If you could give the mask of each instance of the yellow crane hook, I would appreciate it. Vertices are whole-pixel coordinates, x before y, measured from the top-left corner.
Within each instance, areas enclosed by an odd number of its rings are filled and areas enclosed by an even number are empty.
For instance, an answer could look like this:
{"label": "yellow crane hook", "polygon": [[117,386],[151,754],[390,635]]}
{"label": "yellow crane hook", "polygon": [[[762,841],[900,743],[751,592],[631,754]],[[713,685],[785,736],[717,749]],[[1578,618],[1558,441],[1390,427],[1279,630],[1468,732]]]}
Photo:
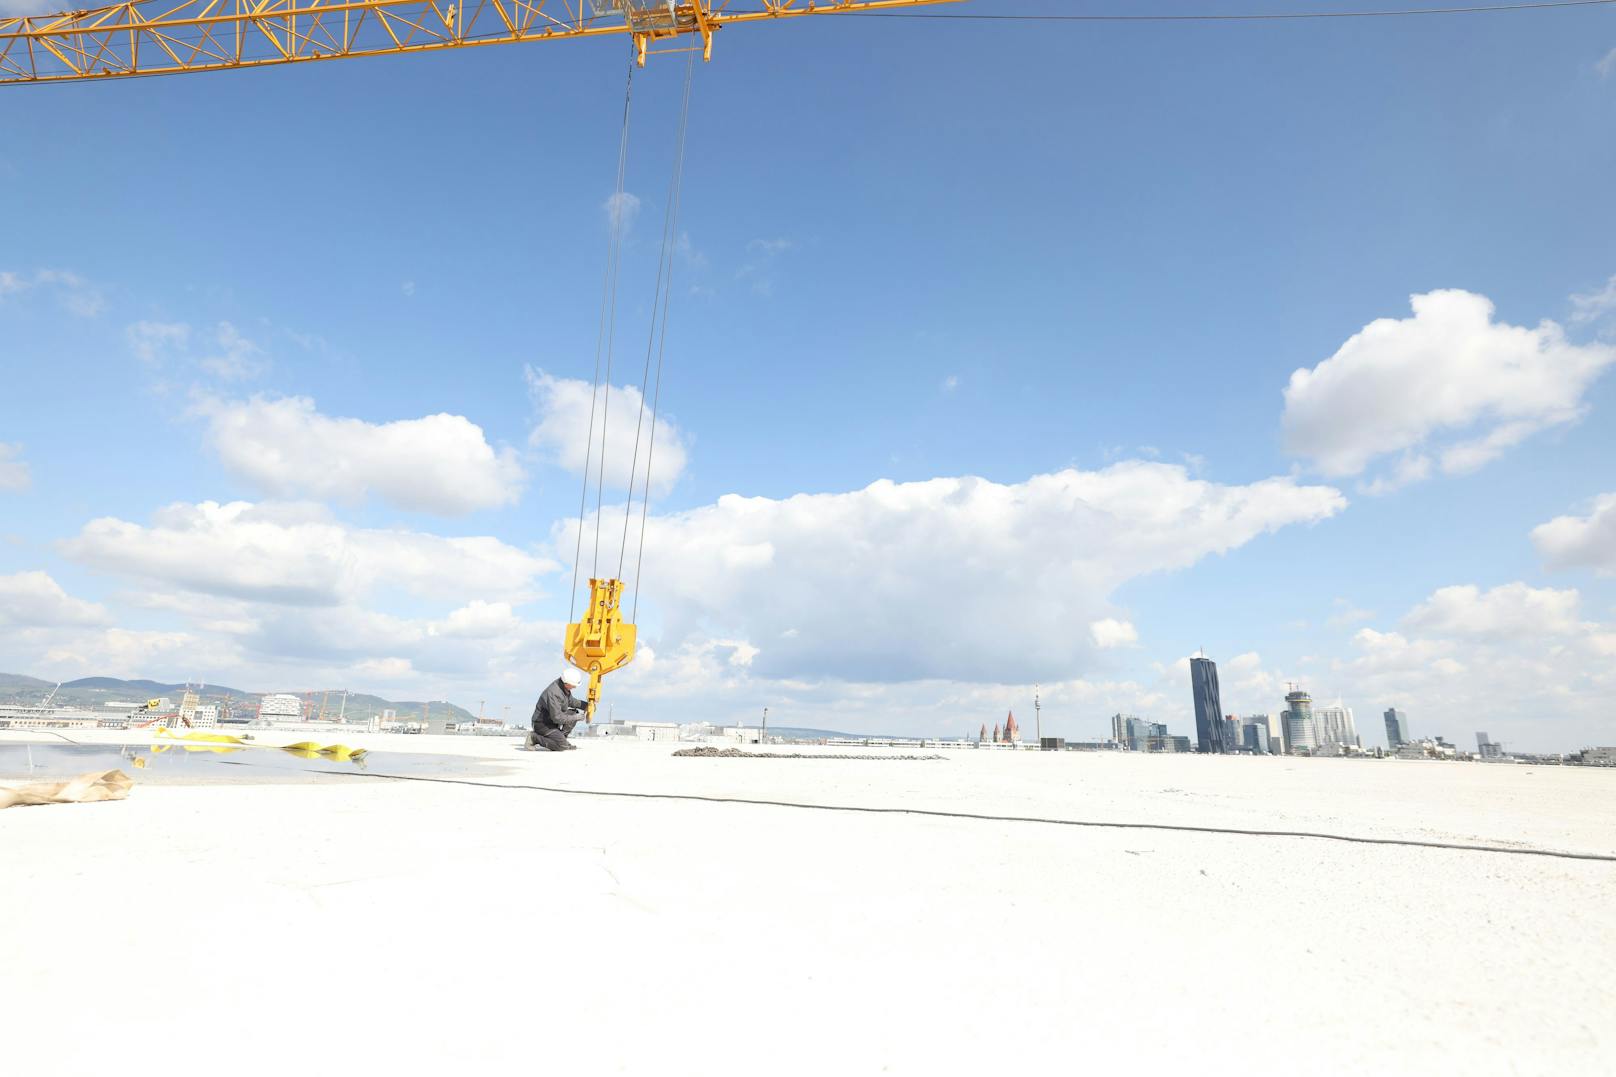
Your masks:
{"label": "yellow crane hook", "polygon": [[581,621],[568,625],[564,649],[566,659],[589,676],[587,699],[590,722],[599,698],[601,677],[627,664],[634,656],[637,634],[636,626],[621,619],[620,603],[623,581],[616,579],[592,579],[590,583],[590,599]]}

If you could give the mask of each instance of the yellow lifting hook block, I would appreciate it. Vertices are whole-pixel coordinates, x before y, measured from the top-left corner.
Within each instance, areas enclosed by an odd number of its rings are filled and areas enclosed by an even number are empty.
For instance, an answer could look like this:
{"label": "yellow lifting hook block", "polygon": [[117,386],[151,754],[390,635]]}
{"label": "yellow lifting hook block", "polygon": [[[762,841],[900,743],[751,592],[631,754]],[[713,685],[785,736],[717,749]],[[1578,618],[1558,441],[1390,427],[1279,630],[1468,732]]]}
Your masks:
{"label": "yellow lifting hook block", "polygon": [[568,625],[564,654],[568,661],[589,675],[587,699],[590,722],[599,698],[601,677],[627,664],[634,656],[637,632],[635,625],[622,621],[619,605],[624,582],[616,579],[590,579],[590,603],[580,622]]}

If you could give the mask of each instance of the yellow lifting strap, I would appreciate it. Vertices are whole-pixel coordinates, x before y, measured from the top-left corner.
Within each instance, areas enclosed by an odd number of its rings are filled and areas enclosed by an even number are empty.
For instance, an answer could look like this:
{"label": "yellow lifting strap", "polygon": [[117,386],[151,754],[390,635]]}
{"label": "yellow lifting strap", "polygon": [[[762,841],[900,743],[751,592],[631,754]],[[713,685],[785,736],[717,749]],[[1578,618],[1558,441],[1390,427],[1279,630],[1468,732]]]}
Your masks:
{"label": "yellow lifting strap", "polygon": [[580,622],[568,624],[564,653],[568,661],[589,675],[587,699],[589,718],[591,722],[600,694],[601,677],[627,664],[634,656],[637,634],[636,626],[621,619],[620,603],[623,581],[616,579],[591,579],[590,584],[590,601]]}

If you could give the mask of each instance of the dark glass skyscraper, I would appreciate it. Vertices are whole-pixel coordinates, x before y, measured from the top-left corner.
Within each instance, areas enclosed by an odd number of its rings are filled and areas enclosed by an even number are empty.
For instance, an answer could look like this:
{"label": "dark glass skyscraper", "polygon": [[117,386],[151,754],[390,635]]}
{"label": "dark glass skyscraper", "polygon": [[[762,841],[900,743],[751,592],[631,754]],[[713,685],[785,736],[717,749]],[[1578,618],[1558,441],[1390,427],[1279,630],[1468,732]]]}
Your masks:
{"label": "dark glass skyscraper", "polygon": [[1190,660],[1198,749],[1202,753],[1226,753],[1230,748],[1225,744],[1223,716],[1215,662],[1202,656]]}
{"label": "dark glass skyscraper", "polygon": [[1406,715],[1399,710],[1392,708],[1384,711],[1384,718],[1389,749],[1395,750],[1409,741]]}

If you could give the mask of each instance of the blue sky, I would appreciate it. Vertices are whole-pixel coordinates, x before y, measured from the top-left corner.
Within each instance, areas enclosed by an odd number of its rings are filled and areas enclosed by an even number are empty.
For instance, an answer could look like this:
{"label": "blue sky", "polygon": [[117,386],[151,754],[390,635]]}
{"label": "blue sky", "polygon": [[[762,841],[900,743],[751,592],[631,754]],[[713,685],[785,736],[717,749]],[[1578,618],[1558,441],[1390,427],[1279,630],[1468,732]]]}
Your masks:
{"label": "blue sky", "polygon": [[[620,712],[751,720],[765,704],[779,723],[951,734],[1027,709],[1037,681],[1057,733],[1096,736],[1113,710],[1138,711],[1190,732],[1186,657],[1202,647],[1223,666],[1228,711],[1275,711],[1289,679],[1354,707],[1367,744],[1381,742],[1380,709],[1402,706],[1416,731],[1555,751],[1616,739],[1616,521],[1611,363],[1616,360],[1615,19],[1591,10],[1469,17],[1264,24],[1005,24],[830,18],[725,30],[695,80],[664,391],[665,446],[684,458],[655,494],[643,614],[646,658],[607,684]],[[583,440],[624,81],[623,43],[594,40],[0,93],[0,188],[11,211],[0,248],[0,368],[8,400],[0,461],[0,668],[43,676],[194,677],[251,689],[345,687],[524,709],[557,665],[579,488],[565,452]],[[639,200],[624,246],[614,384],[639,381],[684,58],[660,57],[637,75],[627,190]],[[1293,372],[1333,365],[1287,400]],[[1409,297],[1440,293],[1416,320]]]}

